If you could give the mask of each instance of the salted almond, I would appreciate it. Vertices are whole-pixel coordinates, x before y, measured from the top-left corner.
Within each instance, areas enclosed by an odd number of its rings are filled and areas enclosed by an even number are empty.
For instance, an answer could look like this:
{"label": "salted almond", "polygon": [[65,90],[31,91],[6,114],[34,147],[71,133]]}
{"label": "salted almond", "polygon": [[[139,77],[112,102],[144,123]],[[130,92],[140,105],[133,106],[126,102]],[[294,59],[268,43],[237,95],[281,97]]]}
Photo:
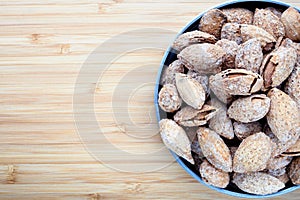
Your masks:
{"label": "salted almond", "polygon": [[293,71],[289,77],[286,83],[284,90],[292,99],[296,102],[299,109],[300,111],[300,62],[298,62],[295,67]]}
{"label": "salted almond", "polygon": [[200,20],[199,25],[199,30],[210,34],[215,36],[216,38],[220,38],[221,30],[223,24],[227,22],[227,18],[226,16],[221,10],[217,9],[211,9],[204,14]]}
{"label": "salted almond", "polygon": [[286,36],[294,41],[300,41],[300,22],[299,24],[300,18],[300,14],[295,8],[291,7],[290,6],[287,10],[282,13],[281,20],[285,27],[286,32]]}
{"label": "salted almond", "polygon": [[287,149],[288,150],[284,152],[288,154],[290,153],[291,154],[295,153],[293,154],[300,154],[300,139],[298,139],[296,143]]}
{"label": "salted almond", "polygon": [[296,143],[300,136],[300,134],[295,131],[294,128],[291,132],[290,131],[289,138],[287,141],[283,142],[278,139],[271,130],[269,126],[265,126],[264,131],[264,132],[271,140],[273,144],[272,158],[280,155],[286,151]]}
{"label": "salted almond", "polygon": [[167,84],[163,86],[159,93],[159,96],[158,101],[160,108],[166,112],[173,112],[177,110],[181,107],[182,101],[174,84]]}
{"label": "salted almond", "polygon": [[243,42],[245,42],[250,39],[255,38],[256,38],[260,41],[261,45],[265,52],[266,51],[271,51],[274,46],[276,42],[276,39],[269,33],[263,29],[257,26],[244,24],[242,25],[241,26],[241,36],[243,40]]}
{"label": "salted almond", "polygon": [[191,164],[195,164],[191,154],[191,143],[184,130],[184,129],[177,125],[173,120],[167,119],[163,119],[159,122],[160,130],[160,134],[163,141],[167,148],[168,148],[174,152],[179,156],[185,159],[191,163]]}
{"label": "salted almond", "polygon": [[260,75],[244,69],[229,69],[222,71],[222,72],[212,76],[210,76],[209,81],[210,87],[213,92],[218,98],[220,100],[225,103],[229,103],[232,99],[232,95],[250,95],[260,90],[263,85],[263,81],[261,76]]}
{"label": "salted almond", "polygon": [[245,173],[243,174],[235,173],[233,177],[233,183],[235,183],[240,189],[244,191],[252,194],[263,195],[271,194],[276,192],[285,187],[285,184],[278,179],[266,173],[260,172],[255,172],[251,173]]}
{"label": "salted almond", "polygon": [[225,8],[227,9],[222,9],[222,11],[227,17],[227,21],[231,23],[246,24],[252,24],[253,20],[253,12],[247,9],[243,8]]}
{"label": "salted almond", "polygon": [[285,35],[285,28],[279,17],[274,14],[271,10],[265,9],[258,9],[257,7],[254,14],[253,25],[255,25],[265,30],[272,35],[277,39],[280,37],[286,36]]}
{"label": "salted almond", "polygon": [[180,73],[176,73],[175,77],[176,81],[176,86],[179,93],[184,102],[186,103],[195,109],[201,109],[206,99],[206,94],[201,84],[194,79],[193,79],[189,77],[185,74]]}
{"label": "salted almond", "polygon": [[283,168],[287,166],[292,161],[292,157],[286,156],[278,156],[270,158],[267,165],[267,169],[270,170],[275,170]]}
{"label": "salted almond", "polygon": [[210,185],[212,185],[216,187],[223,188],[227,187],[228,183],[229,185],[229,180],[230,180],[228,172],[225,172],[221,170],[217,169],[213,166],[206,160],[204,160],[200,166],[200,167],[199,171],[203,181]]}
{"label": "salted almond", "polygon": [[199,82],[202,86],[205,91],[207,98],[210,94],[210,90],[208,84],[209,79],[207,78],[210,78],[206,75],[202,75],[195,71],[191,70],[190,69],[187,73],[187,76],[192,78]]}
{"label": "salted almond", "polygon": [[174,60],[170,65],[165,67],[162,73],[162,75],[160,79],[160,84],[163,85],[167,84],[171,84],[175,85],[176,84],[175,79],[175,74],[178,73],[183,73],[184,71],[184,67],[182,63],[178,60]]}
{"label": "salted almond", "polygon": [[219,135],[213,131],[209,129],[204,127],[200,127],[197,131],[198,139],[200,146],[202,150],[203,154],[206,158],[212,165],[218,169],[222,170],[225,172],[231,172],[232,170],[232,160],[229,148],[227,146]]}
{"label": "salted almond", "polygon": [[240,28],[241,30],[241,25],[237,23],[225,23],[221,30],[221,39],[225,39],[236,42],[239,45],[243,43],[243,39],[242,38]]}
{"label": "salted almond", "polygon": [[266,136],[263,132],[259,132],[244,139],[240,145],[235,153],[233,161],[233,171],[238,173],[253,172],[260,171],[265,169],[268,161],[271,156],[272,150],[271,142],[268,136]]}
{"label": "salted almond", "polygon": [[234,133],[239,140],[243,140],[249,136],[262,131],[262,125],[258,122],[244,123],[238,122],[234,122],[233,125],[234,129]]}
{"label": "salted almond", "polygon": [[298,185],[300,185],[300,157],[298,157],[294,159],[288,169],[288,174],[293,184]]}
{"label": "salted almond", "polygon": [[272,87],[276,87],[280,85],[281,83],[287,79],[292,72],[296,63],[297,58],[297,54],[296,50],[292,48],[288,48],[281,46],[276,50],[268,55],[267,55],[262,64],[260,69],[260,73],[264,80],[264,89],[268,89]]}
{"label": "salted almond", "polygon": [[218,40],[215,37],[215,36],[205,32],[194,30],[196,31],[187,32],[180,35],[178,37],[173,43],[172,48],[179,52],[183,50],[185,48],[193,44],[204,43],[214,43]]}
{"label": "salted almond", "polygon": [[233,119],[240,122],[246,123],[253,122],[257,121],[261,119],[268,113],[270,106],[270,100],[266,95],[262,94],[255,94],[248,97],[240,98],[234,101],[230,106],[228,110],[228,116]]}
{"label": "salted almond", "polygon": [[235,64],[236,56],[238,52],[239,48],[239,46],[235,41],[231,41],[227,39],[220,39],[216,44],[216,45],[221,47],[226,54],[225,57],[222,68],[222,70],[230,69],[231,68],[235,68]]}
{"label": "salted almond", "polygon": [[196,44],[189,46],[181,51],[177,56],[178,58],[188,69],[196,71],[200,73],[201,74],[212,74],[217,73],[221,71],[221,65],[222,65],[225,54],[225,53],[222,48],[218,46],[213,44],[204,43],[202,44]]}
{"label": "salted almond", "polygon": [[[271,104],[269,112],[267,115],[267,121],[270,128],[274,135],[282,142],[286,142],[293,138],[293,132],[298,132],[295,130],[299,129],[299,119],[300,119],[298,110],[297,105],[289,96],[280,90],[276,88],[274,88],[269,91],[267,96],[271,99]],[[295,134],[299,136],[299,132]]]}
{"label": "salted almond", "polygon": [[254,38],[253,38],[240,45],[240,47],[236,55],[235,62],[235,67],[239,69],[245,69],[251,71],[255,73],[259,73],[259,69],[263,60],[263,54],[260,42],[258,39]]}
{"label": "salted almond", "polygon": [[197,126],[205,125],[217,112],[217,109],[209,105],[205,105],[199,110],[197,110],[189,106],[184,107],[179,111],[175,114],[174,119],[179,125],[190,127]]}
{"label": "salted almond", "polygon": [[227,113],[227,109],[226,105],[214,98],[213,98],[210,103],[212,106],[218,109],[216,112],[215,116],[212,117],[209,121],[209,128],[210,128],[220,135],[224,137],[229,139],[233,139],[234,137],[233,127],[231,119],[228,117]]}

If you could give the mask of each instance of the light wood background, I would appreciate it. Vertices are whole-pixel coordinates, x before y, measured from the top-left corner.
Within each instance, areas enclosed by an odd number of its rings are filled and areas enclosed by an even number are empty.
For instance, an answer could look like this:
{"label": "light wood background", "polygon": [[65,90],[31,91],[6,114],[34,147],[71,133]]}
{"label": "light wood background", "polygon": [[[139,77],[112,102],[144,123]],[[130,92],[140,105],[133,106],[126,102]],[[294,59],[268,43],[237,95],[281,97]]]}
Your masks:
{"label": "light wood background", "polygon": [[[154,80],[164,51],[156,49],[142,49],[122,55],[112,63],[101,83],[97,82],[82,91],[82,95],[95,92],[95,113],[109,142],[122,150],[133,154],[141,152],[145,153],[145,159],[127,162],[115,152],[108,152],[111,157],[98,161],[88,152],[77,133],[73,113],[73,96],[76,79],[80,69],[89,55],[103,42],[123,32],[144,28],[155,28],[162,27],[175,33],[202,11],[222,1],[216,0],[212,1],[194,0],[144,0],[140,1],[128,0],[55,0],[51,1],[31,0],[24,1],[16,0],[0,1],[0,149],[0,199],[228,199],[229,197],[211,190],[194,180],[175,162],[167,151],[162,152],[159,157],[147,159],[147,153],[161,148],[161,141],[157,133],[157,126],[153,104]],[[150,140],[136,140],[130,136],[126,136],[127,130],[126,124],[117,124],[113,115],[111,100],[114,89],[126,72],[149,63],[153,67],[144,74],[136,74],[145,78],[149,82],[128,99],[120,97],[116,101],[129,101],[128,111],[131,116],[131,121],[139,125],[149,125],[145,132],[141,133],[143,137],[156,133]],[[299,199],[300,191],[296,191],[275,199]],[[154,167],[151,173],[134,173],[134,169],[146,167]],[[132,166],[132,172],[122,170],[122,164]],[[293,5],[300,7],[299,0],[286,0]],[[95,144],[106,146],[102,141],[95,140]],[[107,54],[111,53],[114,49],[107,49]]]}

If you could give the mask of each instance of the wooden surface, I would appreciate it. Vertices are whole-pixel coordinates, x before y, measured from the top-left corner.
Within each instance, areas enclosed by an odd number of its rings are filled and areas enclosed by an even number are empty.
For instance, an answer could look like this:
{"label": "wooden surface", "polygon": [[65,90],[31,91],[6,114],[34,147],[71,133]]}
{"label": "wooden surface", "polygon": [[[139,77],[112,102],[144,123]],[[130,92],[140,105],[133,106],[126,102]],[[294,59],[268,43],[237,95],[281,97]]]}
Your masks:
{"label": "wooden surface", "polygon": [[[91,53],[104,42],[127,31],[161,27],[175,33],[199,13],[212,6],[221,2],[217,0],[208,3],[201,0],[173,0],[145,0],[141,1],[127,0],[55,0],[51,1],[29,0],[25,1],[15,0],[0,0],[0,103],[0,199],[153,199],[228,199],[229,197],[211,190],[194,180],[175,162],[167,151],[163,151],[157,156],[147,157],[151,152],[162,148],[161,141],[158,135],[153,102],[154,81],[163,53],[163,49],[146,48],[141,44],[141,48],[130,52],[125,52],[112,62],[109,68],[101,79],[82,89],[82,98],[90,94],[94,94],[94,105],[96,118],[107,140],[103,141],[95,139],[93,144],[104,149],[99,155],[105,155],[103,160],[95,158],[81,139],[83,132],[78,133],[76,129],[78,124],[74,118],[73,96],[75,87],[82,87],[75,82],[82,67]],[[134,90],[132,94],[124,98],[113,93],[123,76],[132,70],[145,65],[149,66],[145,72],[136,72],[136,76],[145,78],[146,84]],[[134,122],[137,128],[132,131],[132,125],[116,123],[116,117],[122,118],[122,114],[114,117],[112,98],[120,105],[128,101],[128,108],[126,112],[130,113],[130,122]],[[127,160],[119,155],[120,151],[132,154],[144,153],[144,160]],[[290,194],[275,198],[295,200],[299,197],[300,191],[295,191]],[[102,60],[98,60],[94,65],[95,73],[103,66]],[[114,48],[100,49],[100,53],[114,54]],[[118,151],[109,151],[106,147],[112,144],[117,147]],[[299,0],[286,0],[293,5],[300,7]],[[143,174],[143,169],[153,169]],[[128,85],[136,83],[127,80]],[[163,43],[162,48],[166,48],[167,44]],[[129,130],[134,135],[128,135]],[[87,117],[86,121],[93,120]]]}

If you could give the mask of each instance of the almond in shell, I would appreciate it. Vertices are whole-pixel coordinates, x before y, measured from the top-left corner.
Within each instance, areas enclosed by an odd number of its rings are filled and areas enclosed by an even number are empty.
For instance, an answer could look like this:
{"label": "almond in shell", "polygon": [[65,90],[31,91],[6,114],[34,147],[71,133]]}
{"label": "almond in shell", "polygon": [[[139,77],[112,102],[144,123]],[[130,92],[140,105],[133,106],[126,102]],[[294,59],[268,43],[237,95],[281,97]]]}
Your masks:
{"label": "almond in shell", "polygon": [[218,109],[215,116],[212,117],[209,122],[209,128],[210,128],[220,135],[224,137],[229,139],[233,139],[234,138],[233,127],[231,119],[228,117],[227,113],[227,109],[226,105],[214,98],[213,98],[210,103],[210,104]]}
{"label": "almond in shell", "polygon": [[174,84],[167,84],[163,86],[159,93],[159,96],[158,101],[160,108],[166,112],[173,112],[177,110],[181,107],[182,101]]}
{"label": "almond in shell", "polygon": [[204,90],[201,84],[197,81],[196,80],[189,77],[185,74],[180,73],[176,73],[175,77],[176,81],[176,86],[179,93],[184,102],[186,103],[195,109],[201,109],[206,99],[206,95]]}
{"label": "almond in shell", "polygon": [[258,9],[258,7],[255,11],[253,23],[253,25],[255,25],[265,30],[272,35],[277,39],[280,37],[281,37],[285,36],[285,28],[279,17],[274,14],[271,10],[265,9]]}
{"label": "almond in shell", "polygon": [[235,173],[233,177],[233,183],[235,183],[240,189],[244,191],[252,194],[263,195],[271,194],[276,192],[285,187],[285,184],[278,179],[273,176],[266,173],[260,172],[254,172],[252,173],[245,173],[243,174]]}
{"label": "almond in shell", "polygon": [[296,50],[292,48],[288,48],[281,46],[276,50],[268,55],[267,55],[263,62],[260,70],[260,74],[261,74],[264,80],[264,88],[267,89],[279,86],[282,82],[286,80],[292,72],[296,63],[297,58],[297,54]]}
{"label": "almond in shell", "polygon": [[180,35],[173,43],[172,48],[179,52],[183,50],[185,48],[193,44],[204,43],[214,43],[218,40],[214,36],[208,33],[200,31],[194,30],[196,31],[187,32]]}
{"label": "almond in shell", "polygon": [[175,114],[174,119],[179,125],[190,127],[199,126],[205,125],[217,112],[217,109],[213,107],[208,105],[204,105],[200,110],[197,110],[189,106],[184,107],[179,111]]}
{"label": "almond in shell", "polygon": [[210,34],[215,36],[216,38],[220,38],[221,30],[223,24],[227,22],[227,18],[225,14],[221,11],[218,9],[211,9],[204,14],[200,20],[199,26],[199,30]]}
{"label": "almond in shell", "polygon": [[260,75],[247,70],[241,69],[229,69],[221,72],[213,76],[210,76],[209,81],[210,87],[211,89],[218,98],[220,100],[225,103],[227,103],[231,101],[232,97],[232,95],[250,95],[258,91],[262,88],[263,83],[263,79]]}
{"label": "almond in shell", "polygon": [[261,119],[268,113],[270,106],[270,100],[266,95],[262,94],[255,94],[248,97],[240,98],[234,101],[231,105],[228,110],[228,113],[229,117],[237,121],[245,123],[253,122],[257,121]]}
{"label": "almond in shell", "polygon": [[232,170],[232,160],[229,148],[227,146],[219,135],[213,131],[209,129],[204,127],[200,127],[197,131],[198,139],[200,146],[202,150],[203,154],[206,158],[212,165],[218,169],[222,170],[225,172],[231,172]]}
{"label": "almond in shell", "polygon": [[242,44],[243,40],[242,38],[240,28],[241,30],[241,25],[237,23],[225,23],[221,30],[221,39],[225,39],[236,42],[238,45],[241,44]]}
{"label": "almond in shell", "polygon": [[292,162],[292,157],[286,156],[278,156],[270,158],[267,165],[267,169],[270,170],[275,170],[283,168],[290,164],[291,160]]}
{"label": "almond in shell", "polygon": [[299,130],[299,113],[296,102],[293,101],[287,94],[276,88],[274,88],[269,91],[267,96],[271,99],[271,104],[269,112],[267,115],[267,121],[270,128],[273,134],[278,138],[280,142],[286,142],[290,140],[295,137],[296,139],[295,143],[296,142],[298,138],[300,133],[295,130]]}
{"label": "almond in shell", "polygon": [[204,75],[202,75],[196,72],[197,71],[190,70],[187,72],[187,76],[188,76],[194,79],[200,83],[205,91],[207,98],[210,94],[210,90],[208,84],[208,76]]}
{"label": "almond in shell", "polygon": [[243,8],[229,8],[225,9],[222,9],[222,11],[227,17],[227,21],[231,23],[248,24],[252,24],[253,20],[253,12],[247,9]]}
{"label": "almond in shell", "polygon": [[269,51],[275,46],[276,40],[272,35],[263,29],[257,26],[243,24],[240,29],[241,31],[241,36],[243,40],[243,42],[245,42],[250,39],[255,38],[256,38],[259,40],[264,51],[268,52]]}
{"label": "almond in shell", "polygon": [[300,22],[299,24],[300,18],[300,14],[295,8],[291,7],[290,7],[282,13],[281,20],[285,27],[286,32],[286,36],[294,41],[300,42]]}
{"label": "almond in shell", "polygon": [[[273,149],[272,156],[273,157],[281,155],[290,148],[298,141],[300,134],[298,133],[293,129],[288,136],[289,138],[287,141],[283,142],[281,141],[276,137],[268,126],[267,125],[264,129],[265,134],[271,139],[273,145]],[[285,155],[288,156],[290,155]]]}
{"label": "almond in shell", "polygon": [[235,62],[235,67],[241,69],[245,69],[251,71],[255,73],[259,73],[259,69],[261,65],[263,58],[263,54],[260,42],[258,39],[254,38],[252,39],[250,39],[241,45],[236,55]]}
{"label": "almond in shell", "polygon": [[222,68],[222,70],[233,68],[235,68],[235,62],[237,53],[239,48],[238,44],[234,41],[231,41],[226,39],[222,39],[217,42],[216,45],[220,46],[226,54],[225,57]]}
{"label": "almond in shell", "polygon": [[217,73],[221,71],[221,65],[222,65],[225,54],[225,53],[222,48],[218,46],[213,44],[204,43],[202,44],[195,44],[188,47],[182,50],[177,56],[182,63],[188,68],[192,70],[196,71],[201,74],[212,74]]}
{"label": "almond in shell", "polygon": [[167,148],[168,148],[174,152],[179,156],[185,159],[194,165],[194,161],[191,154],[191,143],[184,130],[184,129],[177,125],[173,120],[167,119],[163,119],[159,122],[160,130],[160,134],[163,141]]}
{"label": "almond in shell", "polygon": [[162,76],[160,80],[160,84],[163,85],[167,84],[171,84],[175,85],[176,84],[175,79],[175,74],[178,73],[183,73],[184,71],[184,67],[182,63],[178,60],[174,60],[169,66],[165,67],[164,72],[163,70]]}
{"label": "almond in shell", "polygon": [[288,169],[288,174],[293,184],[298,185],[300,185],[300,157],[298,157],[294,159]]}
{"label": "almond in shell", "polygon": [[233,125],[234,129],[234,133],[239,140],[242,140],[248,137],[249,136],[262,131],[262,126],[259,122],[245,123],[238,122],[234,122]]}
{"label": "almond in shell", "polygon": [[272,150],[271,140],[263,132],[259,132],[244,139],[240,145],[235,153],[233,161],[233,171],[240,173],[261,171],[265,169],[268,161],[271,156]]}
{"label": "almond in shell", "polygon": [[284,91],[296,102],[300,112],[300,63],[297,63],[293,71],[289,77],[285,85]]}
{"label": "almond in shell", "polygon": [[204,160],[200,166],[200,167],[199,171],[203,181],[210,185],[212,185],[216,187],[223,188],[227,187],[227,186],[229,183],[230,178],[228,173],[221,170],[217,169],[213,166],[206,160]]}

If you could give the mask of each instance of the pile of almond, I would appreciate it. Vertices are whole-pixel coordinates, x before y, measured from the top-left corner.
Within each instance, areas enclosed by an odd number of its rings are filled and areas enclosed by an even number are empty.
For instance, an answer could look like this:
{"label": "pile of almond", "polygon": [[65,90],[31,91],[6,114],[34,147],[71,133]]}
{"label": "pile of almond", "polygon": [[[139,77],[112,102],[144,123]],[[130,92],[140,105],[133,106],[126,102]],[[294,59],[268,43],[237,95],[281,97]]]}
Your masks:
{"label": "pile of almond", "polygon": [[160,120],[160,134],[165,145],[179,156],[192,163],[204,182],[220,188],[225,188],[230,184],[234,184],[244,192],[260,195],[272,194],[286,187],[286,184],[293,185],[300,185],[300,84],[300,13],[295,9],[291,7],[284,11],[271,7],[262,9],[256,8],[255,12],[242,8],[212,9],[205,13],[200,20],[199,29],[181,34],[174,42],[172,47],[177,54],[177,59],[164,69],[160,81],[162,86],[159,92],[158,102],[161,110],[168,113],[168,118]]}

